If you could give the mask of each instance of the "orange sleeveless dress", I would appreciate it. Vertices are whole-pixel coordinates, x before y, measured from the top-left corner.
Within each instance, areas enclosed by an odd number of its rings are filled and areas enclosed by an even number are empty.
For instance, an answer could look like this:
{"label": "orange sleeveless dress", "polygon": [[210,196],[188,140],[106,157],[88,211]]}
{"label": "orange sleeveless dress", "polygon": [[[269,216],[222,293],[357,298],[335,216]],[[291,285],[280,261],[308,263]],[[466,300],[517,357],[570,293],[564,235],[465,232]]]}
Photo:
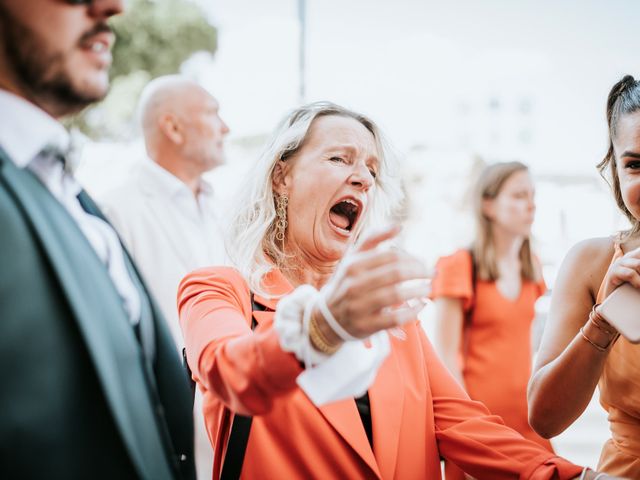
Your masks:
{"label": "orange sleeveless dress", "polygon": [[527,386],[531,373],[532,352],[531,343],[531,326],[535,316],[534,307],[536,300],[547,290],[544,281],[536,282],[523,280],[519,296],[513,300],[503,297],[495,282],[477,279],[474,300],[473,293],[471,255],[467,250],[461,250],[451,255],[440,259],[437,264],[435,277],[432,283],[431,298],[446,297],[461,299],[465,313],[474,302],[470,325],[463,331],[463,350],[460,355],[463,376],[468,394],[472,399],[482,401],[491,412],[502,417],[506,425],[514,429],[526,438],[552,451],[550,442],[536,434],[528,423]]}
{"label": "orange sleeveless dress", "polygon": [[[608,413],[608,420],[610,425],[611,437],[604,445],[599,461],[598,470],[610,474],[632,479],[640,479],[640,346],[631,343],[621,336],[614,345],[609,353],[599,384],[601,405]],[[616,242],[612,263],[623,255],[620,245]],[[603,299],[604,280],[596,297],[599,304]]]}

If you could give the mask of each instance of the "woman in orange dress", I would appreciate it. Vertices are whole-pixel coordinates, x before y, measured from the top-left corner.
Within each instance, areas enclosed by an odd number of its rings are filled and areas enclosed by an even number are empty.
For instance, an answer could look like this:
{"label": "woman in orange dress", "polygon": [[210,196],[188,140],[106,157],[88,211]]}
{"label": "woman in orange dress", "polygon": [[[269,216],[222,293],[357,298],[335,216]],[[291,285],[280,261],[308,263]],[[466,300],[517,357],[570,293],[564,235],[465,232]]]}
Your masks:
{"label": "woman in orange dress", "polygon": [[[527,385],[531,372],[531,326],[535,316],[534,307],[536,301],[546,289],[539,267],[531,253],[530,232],[535,213],[534,188],[527,167],[519,162],[490,164],[481,174],[474,188],[474,201],[476,221],[476,240],[470,250],[461,250],[438,261],[431,296],[435,301],[439,353],[445,364],[472,398],[483,402],[491,412],[501,416],[506,425],[552,452],[550,443],[535,433],[527,423]],[[447,479],[465,478],[463,473],[453,466],[447,465]]]}
{"label": "woman in orange dress", "polygon": [[599,383],[601,403],[608,413],[611,435],[601,453],[599,468],[608,473],[634,479],[640,478],[640,345],[633,345],[623,338],[598,314],[597,305],[625,281],[640,289],[640,83],[630,76],[626,76],[612,87],[607,104],[607,119],[609,131],[609,151],[598,167],[601,174],[609,173],[614,197],[619,208],[629,220],[631,228],[617,236],[590,239],[577,244],[567,255],[560,270],[553,293],[549,318],[529,388],[529,418],[534,429],[547,438],[560,434],[583,413]]}
{"label": "woman in orange dress", "polygon": [[[215,451],[214,478],[219,478],[229,464],[240,468],[223,478],[278,479],[440,479],[440,457],[451,460],[476,477],[486,479],[593,479],[596,475],[552,454],[504,425],[479,402],[471,401],[439,361],[415,316],[422,305],[405,301],[426,296],[425,268],[407,253],[381,245],[399,232],[394,226],[358,239],[364,226],[378,218],[398,199],[400,190],[378,128],[368,118],[332,104],[317,102],[294,111],[281,126],[243,189],[244,199],[238,201],[230,252],[239,269],[210,267],[191,273],[181,283],[178,302],[188,361],[203,396],[205,422]],[[236,443],[237,424],[248,414],[252,419],[244,441]]]}

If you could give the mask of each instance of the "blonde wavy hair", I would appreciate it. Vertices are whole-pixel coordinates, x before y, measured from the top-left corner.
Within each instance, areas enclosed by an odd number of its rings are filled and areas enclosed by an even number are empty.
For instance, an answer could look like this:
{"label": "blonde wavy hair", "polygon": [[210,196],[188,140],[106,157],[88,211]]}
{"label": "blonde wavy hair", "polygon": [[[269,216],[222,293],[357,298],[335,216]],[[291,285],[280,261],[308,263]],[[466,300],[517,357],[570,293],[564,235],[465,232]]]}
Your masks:
{"label": "blonde wavy hair", "polygon": [[367,215],[363,220],[363,231],[369,226],[388,221],[402,202],[403,194],[397,174],[397,158],[375,123],[365,116],[330,102],[316,102],[295,109],[280,123],[267,146],[239,189],[235,199],[231,220],[226,236],[227,250],[232,262],[247,280],[252,291],[264,296],[269,296],[263,289],[262,280],[271,269],[283,266],[288,258],[282,247],[282,242],[276,241],[276,207],[273,186],[273,173],[278,162],[294,160],[295,155],[304,145],[314,120],[320,117],[333,115],[353,118],[362,124],[374,136],[379,162],[379,170],[375,181],[376,185]]}

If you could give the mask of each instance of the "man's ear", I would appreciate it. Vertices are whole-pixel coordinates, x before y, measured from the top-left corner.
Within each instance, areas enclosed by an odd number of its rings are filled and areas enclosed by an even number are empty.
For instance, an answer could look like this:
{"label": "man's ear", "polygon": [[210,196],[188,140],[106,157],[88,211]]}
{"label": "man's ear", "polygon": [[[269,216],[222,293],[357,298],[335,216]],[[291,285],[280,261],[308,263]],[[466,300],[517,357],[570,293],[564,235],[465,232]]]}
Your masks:
{"label": "man's ear", "polygon": [[161,132],[173,143],[181,146],[184,142],[184,135],[180,124],[175,116],[170,114],[166,114],[158,117],[158,127]]}
{"label": "man's ear", "polygon": [[288,174],[289,168],[289,163],[286,161],[280,160],[279,159],[274,167],[272,178],[272,187],[275,192],[281,195],[287,193],[289,180]]}

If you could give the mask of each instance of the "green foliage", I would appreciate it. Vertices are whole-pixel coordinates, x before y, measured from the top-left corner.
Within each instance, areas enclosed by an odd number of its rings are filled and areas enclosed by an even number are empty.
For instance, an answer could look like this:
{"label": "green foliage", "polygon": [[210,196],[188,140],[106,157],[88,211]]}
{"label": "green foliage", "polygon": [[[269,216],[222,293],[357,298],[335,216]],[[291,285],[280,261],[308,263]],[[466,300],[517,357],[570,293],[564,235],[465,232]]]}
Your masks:
{"label": "green foliage", "polygon": [[216,30],[207,22],[198,6],[186,0],[135,0],[130,3],[130,8],[124,15],[113,20],[113,27],[118,38],[113,50],[114,60],[111,72],[113,78],[139,71],[147,71],[151,78],[177,72],[182,62],[195,52],[203,50],[214,54],[217,44]]}
{"label": "green foliage", "polygon": [[135,131],[132,126],[137,99],[142,89],[147,82],[155,77],[178,72],[183,62],[196,52],[205,51],[214,54],[217,46],[217,30],[207,22],[200,8],[189,0],[130,0],[125,14],[112,20],[112,25],[117,37],[113,52],[114,61],[110,72],[112,87],[108,96],[101,102],[89,108],[69,122],[71,128],[78,128],[84,133],[93,138],[125,138]]}

